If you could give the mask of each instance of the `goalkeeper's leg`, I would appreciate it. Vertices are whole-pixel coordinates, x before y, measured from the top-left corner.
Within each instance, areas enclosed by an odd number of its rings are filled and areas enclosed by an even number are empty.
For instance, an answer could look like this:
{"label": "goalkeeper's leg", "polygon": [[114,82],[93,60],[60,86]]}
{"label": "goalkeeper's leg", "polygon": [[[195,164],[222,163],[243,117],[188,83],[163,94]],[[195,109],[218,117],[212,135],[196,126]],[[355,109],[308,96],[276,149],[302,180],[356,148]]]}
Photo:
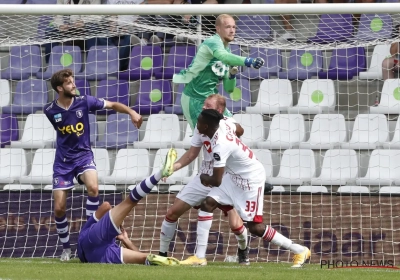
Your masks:
{"label": "goalkeeper's leg", "polygon": [[183,93],[182,92],[181,103],[181,104],[184,116],[193,131],[195,126],[197,122],[197,119],[202,110],[203,105],[205,100],[205,98],[201,100],[199,99],[192,98]]}

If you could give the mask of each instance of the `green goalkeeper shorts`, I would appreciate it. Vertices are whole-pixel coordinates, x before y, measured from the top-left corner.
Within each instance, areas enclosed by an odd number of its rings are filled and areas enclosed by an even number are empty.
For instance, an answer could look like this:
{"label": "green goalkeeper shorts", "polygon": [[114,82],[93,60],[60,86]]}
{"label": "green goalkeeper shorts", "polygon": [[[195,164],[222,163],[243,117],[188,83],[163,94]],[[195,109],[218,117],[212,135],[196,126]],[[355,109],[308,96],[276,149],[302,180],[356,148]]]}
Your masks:
{"label": "green goalkeeper shorts", "polygon": [[[200,99],[193,98],[188,96],[183,93],[182,92],[181,100],[181,104],[183,113],[193,132],[193,130],[197,123],[197,119],[202,110],[204,103],[204,102],[206,98]],[[225,109],[224,114],[224,116],[231,117],[232,117],[232,115],[229,110]]]}

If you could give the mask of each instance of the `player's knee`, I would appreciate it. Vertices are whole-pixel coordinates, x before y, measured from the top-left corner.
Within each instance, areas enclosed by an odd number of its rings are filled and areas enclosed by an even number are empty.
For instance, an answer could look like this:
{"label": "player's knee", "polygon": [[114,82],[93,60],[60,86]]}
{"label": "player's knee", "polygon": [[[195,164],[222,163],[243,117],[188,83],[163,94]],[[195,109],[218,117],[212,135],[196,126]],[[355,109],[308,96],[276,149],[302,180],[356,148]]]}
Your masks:
{"label": "player's knee", "polygon": [[104,209],[106,211],[108,211],[112,209],[112,207],[110,203],[106,201],[104,201],[101,205],[100,207]]}
{"label": "player's knee", "polygon": [[265,228],[265,226],[261,223],[247,222],[247,225],[250,233],[255,235],[258,236],[262,236],[264,232]]}
{"label": "player's knee", "polygon": [[61,205],[55,205],[54,209],[54,213],[56,217],[60,218],[64,216],[66,212],[66,207]]}
{"label": "player's knee", "polygon": [[217,201],[210,197],[208,197],[202,202],[201,209],[202,211],[211,212],[212,212],[216,209],[218,205]]}
{"label": "player's knee", "polygon": [[92,184],[94,185],[86,185],[87,189],[88,195],[94,197],[98,196],[99,192],[98,191],[98,185],[96,184]]}
{"label": "player's knee", "polygon": [[181,214],[177,212],[179,211],[177,211],[172,207],[171,207],[167,210],[166,217],[170,220],[175,221],[179,219],[181,215],[179,215]]}

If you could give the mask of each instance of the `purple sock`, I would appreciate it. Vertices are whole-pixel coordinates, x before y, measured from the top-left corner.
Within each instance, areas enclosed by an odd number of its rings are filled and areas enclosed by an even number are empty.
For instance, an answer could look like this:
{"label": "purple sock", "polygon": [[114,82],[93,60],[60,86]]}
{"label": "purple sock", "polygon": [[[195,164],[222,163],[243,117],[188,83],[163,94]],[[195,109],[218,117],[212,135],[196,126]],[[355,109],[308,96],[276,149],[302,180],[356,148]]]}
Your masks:
{"label": "purple sock", "polygon": [[86,204],[86,214],[88,220],[98,208],[99,206],[99,196],[94,197],[88,196]]}
{"label": "purple sock", "polygon": [[137,202],[139,201],[148,194],[149,194],[152,188],[158,183],[161,178],[162,177],[158,175],[160,174],[155,174],[151,176],[142,181],[141,183],[136,185],[131,191],[129,196],[132,202]]}
{"label": "purple sock", "polygon": [[71,248],[69,240],[69,231],[68,222],[65,214],[64,216],[60,218],[56,217],[55,218],[56,227],[59,238],[63,245],[63,248],[66,249]]}

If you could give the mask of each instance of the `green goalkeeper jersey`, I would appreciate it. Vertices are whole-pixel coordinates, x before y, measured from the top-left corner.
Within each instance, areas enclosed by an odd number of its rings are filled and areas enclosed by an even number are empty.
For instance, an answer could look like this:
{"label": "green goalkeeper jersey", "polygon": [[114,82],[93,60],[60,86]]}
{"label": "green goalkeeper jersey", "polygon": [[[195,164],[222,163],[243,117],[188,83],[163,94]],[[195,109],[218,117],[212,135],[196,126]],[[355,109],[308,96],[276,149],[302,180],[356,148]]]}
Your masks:
{"label": "green goalkeeper jersey", "polygon": [[188,68],[173,76],[173,82],[187,84],[183,92],[187,96],[198,99],[203,100],[210,95],[218,92],[217,86],[222,79],[223,81],[224,91],[232,93],[236,85],[236,79],[229,79],[229,66],[244,66],[245,57],[243,57],[231,54],[229,46],[225,47],[219,35],[217,34],[205,40],[199,47],[196,55]]}

